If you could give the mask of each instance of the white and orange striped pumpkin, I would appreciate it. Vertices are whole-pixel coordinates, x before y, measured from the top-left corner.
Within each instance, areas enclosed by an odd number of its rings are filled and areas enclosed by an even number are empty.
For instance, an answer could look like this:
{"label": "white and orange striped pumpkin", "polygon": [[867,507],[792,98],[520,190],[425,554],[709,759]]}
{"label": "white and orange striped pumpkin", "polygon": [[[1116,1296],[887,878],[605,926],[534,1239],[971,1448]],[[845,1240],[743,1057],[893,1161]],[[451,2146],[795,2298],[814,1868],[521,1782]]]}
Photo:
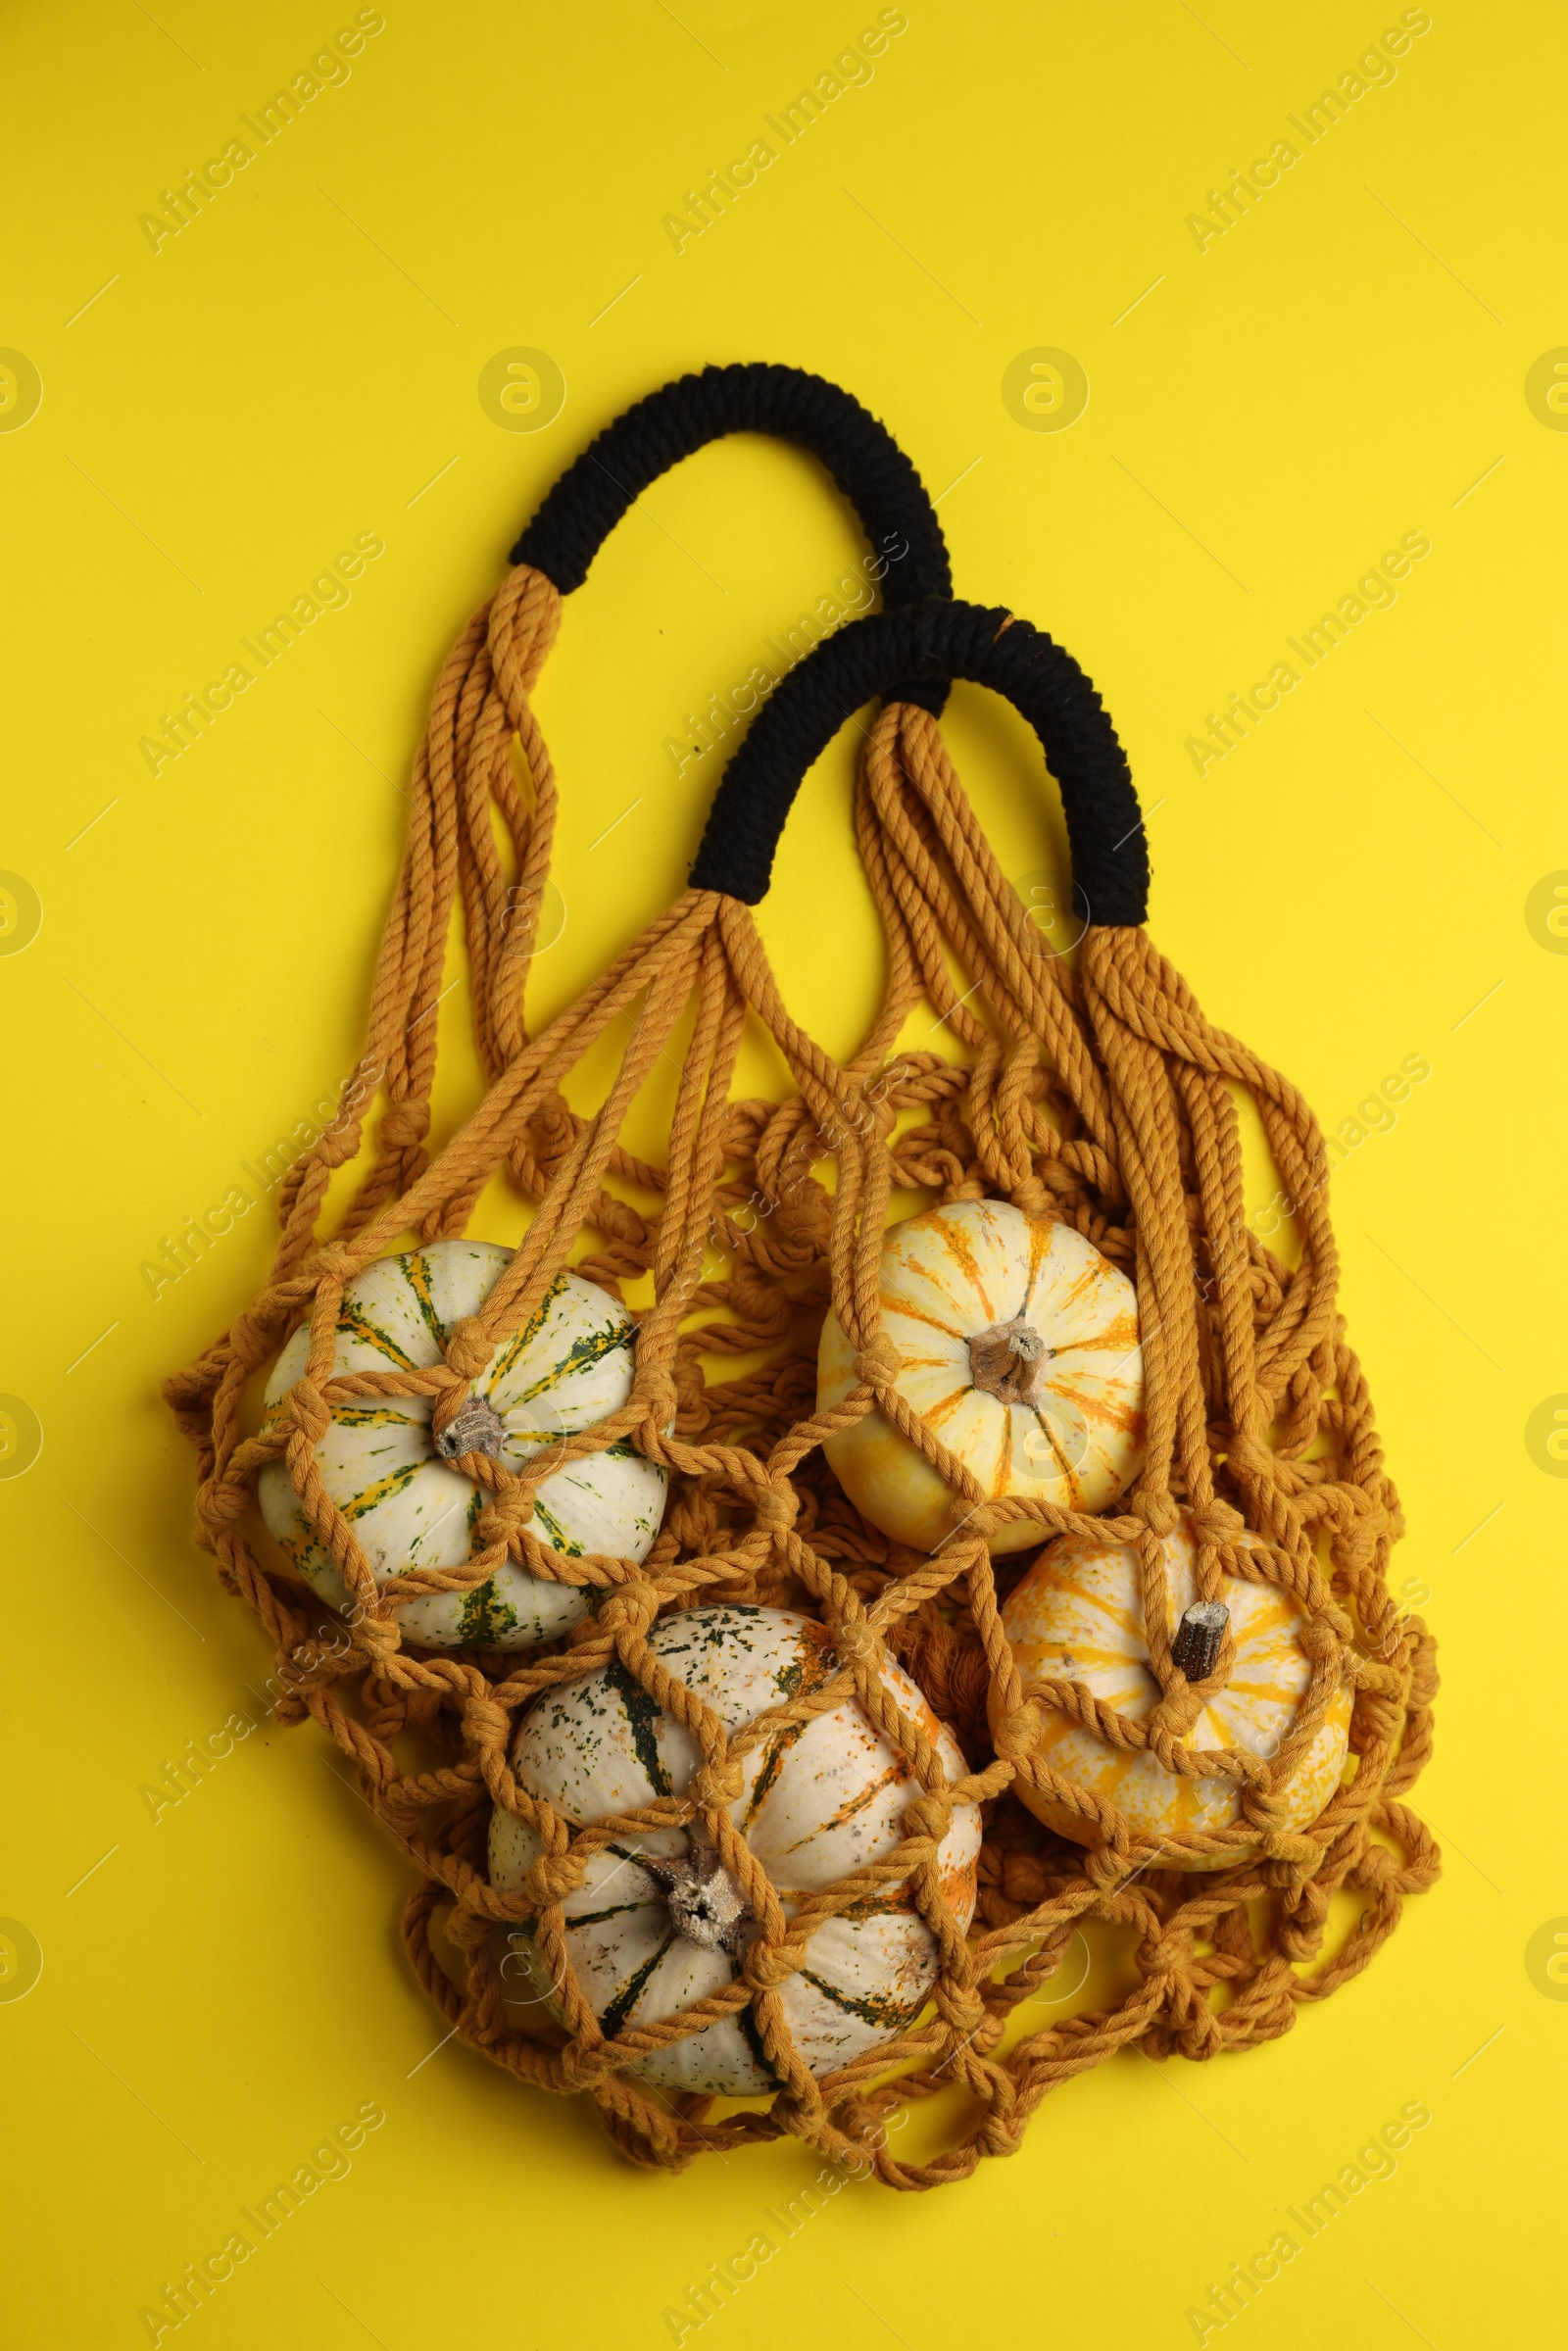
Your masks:
{"label": "white and orange striped pumpkin", "polygon": [[[1046,1680],[1076,1681],[1131,1721],[1151,1715],[1161,1692],[1149,1663],[1136,1545],[1067,1536],[1048,1546],[1004,1604],[1002,1620],[1027,1693]],[[1312,1669],[1298,1640],[1305,1615],[1294,1597],[1274,1587],[1226,1574],[1220,1590],[1236,1649],[1226,1686],[1204,1702],[1183,1743],[1198,1750],[1244,1747],[1271,1759],[1291,1733]],[[1169,1772],[1149,1749],[1113,1748],[1092,1732],[1047,1706],[1040,1758],[1062,1778],[1120,1807],[1137,1835],[1158,1837],[1230,1829],[1241,1819],[1240,1789],[1227,1778],[1200,1779]],[[1288,1829],[1299,1830],[1315,1819],[1338,1788],[1345,1769],[1353,1691],[1347,1682],[1334,1693],[1318,1732],[1282,1794]],[[1170,1634],[1197,1597],[1197,1555],[1187,1513],[1164,1543]],[[1081,1842],[1092,1835],[1083,1819],[1020,1782],[1016,1791],[1047,1825]],[[1227,1868],[1252,1857],[1256,1848],[1238,1847],[1205,1856],[1173,1855],[1165,1866],[1198,1869]]]}
{"label": "white and orange striped pumpkin", "polygon": [[[432,1399],[421,1396],[386,1396],[336,1405],[315,1455],[326,1494],[349,1521],[379,1586],[410,1570],[461,1566],[478,1546],[474,1528],[486,1491],[445,1459],[431,1431]],[[592,1426],[626,1401],[632,1390],[635,1325],[619,1301],[576,1274],[560,1274],[525,1330],[499,1346],[462,1407],[468,1435],[505,1467],[518,1473],[561,1440]],[[437,1365],[456,1323],[478,1310],[514,1252],[476,1240],[448,1240],[373,1263],[346,1288],[340,1308],[332,1376],[354,1371],[425,1370]],[[553,1472],[538,1489],[529,1532],[567,1557],[595,1551],[641,1562],[659,1534],[667,1485],[666,1473],[624,1440]],[[400,1618],[406,1640],[430,1646],[524,1647],[560,1635],[588,1611],[587,1590],[542,1578],[510,1561],[472,1592],[434,1594],[409,1603]],[[349,1607],[349,1592],[337,1564],[310,1522],[280,1458],[264,1467],[257,1486],[263,1518],[300,1575],[339,1608]],[[273,1408],[305,1370],[311,1336],[303,1326],[283,1348],[265,1392]]]}
{"label": "white and orange striped pumpkin", "polygon": [[[892,1228],[880,1261],[883,1331],[902,1354],[897,1390],[992,1497],[1028,1496],[1085,1513],[1101,1509],[1123,1493],[1142,1465],[1143,1375],[1135,1291],[1129,1279],[1070,1226],[992,1200],[944,1204]],[[853,1427],[827,1439],[823,1451],[846,1492],[873,1526],[915,1548],[933,1552],[954,1533],[968,1509],[880,1411],[873,1410]],[[824,1322],[818,1360],[818,1409],[839,1403],[857,1385],[855,1354],[835,1314]],[[996,1554],[1028,1547],[1042,1540],[1038,1522],[1018,1520],[990,1539]]]}
{"label": "white and orange striped pumpkin", "polygon": [[[607,2036],[670,2017],[740,1975],[752,1917],[701,1829],[630,1832],[597,1853],[563,1907],[571,1967]],[[904,1810],[922,1790],[911,1770],[852,1697],[805,1724],[789,1724],[764,1737],[746,1758],[744,1785],[728,1812],[792,1916],[801,1902],[897,1846]],[[518,1781],[575,1827],[686,1791],[701,1757],[695,1739],[662,1712],[618,1662],[538,1697],[520,1721],[512,1754]],[[935,1941],[903,1882],[827,1920],[813,1933],[807,1964],[780,1987],[784,2012],[805,2064],[819,2078],[909,2027],[925,2004],[939,1969]],[[819,1688],[838,1669],[823,1626],[795,1612],[733,1604],[687,1611],[657,1622],[648,1639],[662,1665],[706,1701],[731,1732],[801,1692]],[[646,2058],[632,2071],[664,2090],[748,2094],[776,2087],[750,2005]],[[973,1916],[981,1829],[978,1805],[958,1804],[939,1853],[945,1898],[962,1925]],[[542,1846],[536,1833],[498,1806],[490,1828],[490,1882],[502,1893],[516,1894]],[[950,1782],[967,1769],[956,1742],[906,1673],[889,1661],[880,1679],[939,1753]],[[550,1999],[544,1957],[524,1925],[501,1933],[503,1978],[516,1999]]]}

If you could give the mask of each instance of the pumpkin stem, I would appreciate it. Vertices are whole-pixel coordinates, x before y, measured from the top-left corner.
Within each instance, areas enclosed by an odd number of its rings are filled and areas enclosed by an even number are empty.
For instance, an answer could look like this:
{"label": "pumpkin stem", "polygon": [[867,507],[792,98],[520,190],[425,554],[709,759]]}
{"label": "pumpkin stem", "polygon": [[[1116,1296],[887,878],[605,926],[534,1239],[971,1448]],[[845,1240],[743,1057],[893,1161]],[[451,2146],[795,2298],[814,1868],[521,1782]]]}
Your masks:
{"label": "pumpkin stem", "polygon": [[638,1863],[662,1889],[676,1933],[702,1947],[736,1952],[743,1950],[758,1927],[756,1917],[735,1880],[720,1862],[717,1849],[704,1824],[695,1820],[688,1830],[688,1852],[675,1858],[638,1853]]}
{"label": "pumpkin stem", "polygon": [[1217,1601],[1200,1601],[1190,1605],[1183,1615],[1171,1644],[1172,1661],[1190,1682],[1202,1682],[1212,1673],[1219,1656],[1228,1625],[1229,1613],[1225,1604]]}
{"label": "pumpkin stem", "polygon": [[466,1453],[476,1452],[499,1458],[508,1434],[505,1424],[488,1398],[471,1396],[434,1439],[435,1449],[444,1460],[454,1460]]}
{"label": "pumpkin stem", "polygon": [[969,1345],[971,1374],[976,1387],[999,1397],[1004,1403],[1033,1407],[1051,1351],[1039,1333],[1021,1314],[972,1336]]}

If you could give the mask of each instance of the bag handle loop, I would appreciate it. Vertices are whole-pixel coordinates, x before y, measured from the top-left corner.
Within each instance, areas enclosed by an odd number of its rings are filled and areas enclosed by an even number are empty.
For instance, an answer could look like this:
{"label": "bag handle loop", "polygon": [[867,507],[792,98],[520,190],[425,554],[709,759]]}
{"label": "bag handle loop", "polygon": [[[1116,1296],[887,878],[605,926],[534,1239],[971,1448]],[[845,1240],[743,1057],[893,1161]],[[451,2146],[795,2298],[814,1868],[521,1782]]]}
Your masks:
{"label": "bag handle loop", "polygon": [[1079,912],[1099,925],[1141,925],[1147,916],[1150,868],[1142,816],[1125,753],[1095,688],[1072,657],[1049,636],[1001,609],[950,601],[873,614],[845,626],[816,648],[786,677],[754,721],[725,768],[691,874],[692,887],[713,890],[755,906],[766,894],[779,836],[804,774],[850,716],[900,679],[962,678],[1002,692],[1033,726],[1060,789]]}
{"label": "bag handle loop", "polygon": [[[818,375],[787,366],[748,362],[686,374],[638,401],[600,433],[558,479],[515,543],[509,559],[544,573],[564,596],[581,585],[601,546],[639,495],[660,475],[702,447],[736,431],[753,431],[796,442],[816,457],[856,511],[878,557],[902,540],[905,553],[887,562],[881,582],[885,610],[904,609],[952,596],[951,564],[933,505],[912,464],[886,428],[854,396]],[[939,714],[945,695],[944,682],[928,677],[917,690],[922,706]]]}

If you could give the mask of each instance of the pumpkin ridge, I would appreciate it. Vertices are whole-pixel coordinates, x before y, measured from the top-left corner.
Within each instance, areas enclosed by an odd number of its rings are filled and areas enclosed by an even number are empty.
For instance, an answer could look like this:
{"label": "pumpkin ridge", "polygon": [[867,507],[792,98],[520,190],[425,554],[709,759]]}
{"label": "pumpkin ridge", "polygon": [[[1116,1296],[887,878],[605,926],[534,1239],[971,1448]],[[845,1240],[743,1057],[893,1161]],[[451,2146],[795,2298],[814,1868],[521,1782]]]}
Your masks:
{"label": "pumpkin ridge", "polygon": [[826,1630],[806,1619],[800,1627],[800,1645],[795,1655],[775,1674],[775,1685],[786,1699],[813,1694],[827,1684],[841,1669],[842,1661],[832,1648]]}
{"label": "pumpkin ridge", "polygon": [[741,1826],[743,1830],[750,1830],[758,1820],[763,1805],[777,1779],[785,1757],[808,1728],[808,1723],[804,1720],[783,1724],[773,1736],[751,1791]]}
{"label": "pumpkin ridge", "polygon": [[435,1308],[430,1289],[430,1267],[424,1250],[415,1250],[403,1261],[405,1283],[415,1298],[427,1329],[444,1354],[449,1334]]}
{"label": "pumpkin ridge", "polygon": [[[909,1915],[915,1906],[909,1882],[906,1878],[898,1884],[858,1897],[834,1914],[842,1922],[850,1924],[859,1923],[878,1917],[896,1917]],[[781,1892],[781,1900],[792,1899]]]}
{"label": "pumpkin ridge", "polygon": [[1038,1426],[1045,1434],[1058,1467],[1060,1479],[1068,1488],[1070,1493],[1076,1494],[1077,1490],[1073,1467],[1068,1461],[1058,1441],[1055,1429],[1043,1407],[1035,1407],[1035,1416]]}
{"label": "pumpkin ridge", "polygon": [[879,1301],[885,1314],[892,1314],[936,1330],[959,1345],[963,1344],[964,1334],[960,1329],[942,1321],[939,1317],[904,1298],[884,1293],[879,1293]]}
{"label": "pumpkin ridge", "polygon": [[543,1330],[554,1306],[565,1295],[567,1288],[567,1270],[563,1269],[550,1284],[523,1330],[516,1335],[519,1346],[527,1348]]}
{"label": "pumpkin ridge", "polygon": [[530,1348],[544,1329],[553,1308],[566,1292],[567,1276],[564,1270],[551,1284],[523,1329],[499,1342],[496,1355],[480,1375],[486,1395],[492,1395]]}
{"label": "pumpkin ridge", "polygon": [[[439,1515],[412,1538],[409,1544],[411,1564],[416,1564],[415,1555],[421,1547],[428,1547],[451,1518],[461,1510],[465,1516],[471,1550],[473,1525],[477,1512],[474,1506],[476,1502],[482,1507],[482,1489],[471,1487],[466,1494],[453,1499]],[[444,1464],[426,1462],[423,1466],[427,1468]],[[466,1489],[468,1481],[461,1481]]]}
{"label": "pumpkin ridge", "polygon": [[549,1547],[567,1557],[575,1557],[584,1555],[585,1545],[569,1537],[561,1523],[544,1502],[541,1495],[536,1494],[534,1500],[534,1517],[545,1530],[549,1538]]}
{"label": "pumpkin ridge", "polygon": [[[485,1396],[493,1396],[525,1350],[526,1342],[520,1333],[506,1341],[481,1377]],[[480,1388],[480,1379],[472,1383],[474,1392]]]}
{"label": "pumpkin ridge", "polygon": [[1068,1319],[1075,1307],[1095,1298],[1102,1288],[1102,1263],[1090,1260],[1082,1264],[1078,1272],[1070,1277],[1066,1290],[1055,1302],[1054,1312],[1062,1320]]}
{"label": "pumpkin ridge", "polygon": [[912,2003],[896,2001],[891,1995],[858,1994],[837,1986],[811,1969],[802,1967],[800,1972],[805,1981],[843,2012],[882,2032],[890,2033],[904,2029],[926,2005],[929,1994],[924,1989]]}
{"label": "pumpkin ridge", "polygon": [[910,1775],[903,1758],[895,1755],[876,1781],[871,1782],[842,1802],[836,1810],[823,1821],[813,1825],[809,1832],[785,1850],[796,1852],[825,1831],[842,1828],[866,1808],[886,1788],[903,1785]]}
{"label": "pumpkin ridge", "polygon": [[634,1748],[648,1780],[660,1797],[674,1793],[669,1774],[658,1744],[655,1727],[662,1718],[662,1709],[617,1656],[605,1668],[605,1678],[620,1697]]}
{"label": "pumpkin ridge", "polygon": [[975,1250],[961,1225],[955,1220],[943,1225],[942,1236],[950,1253],[954,1257],[980,1298],[990,1323],[1001,1320],[994,1307],[982,1275]]}
{"label": "pumpkin ridge", "polygon": [[924,1411],[921,1417],[931,1426],[937,1426],[947,1419],[970,1396],[978,1393],[970,1386],[965,1384]]}
{"label": "pumpkin ridge", "polygon": [[517,1362],[528,1352],[545,1328],[554,1307],[567,1293],[567,1273],[564,1270],[551,1284],[523,1329],[502,1342],[497,1357],[483,1375],[488,1393],[493,1393]]}
{"label": "pumpkin ridge", "polygon": [[[962,1299],[956,1295],[948,1278],[938,1269],[911,1256],[904,1259],[902,1270],[919,1279],[947,1299],[953,1310],[960,1319],[960,1330],[957,1336],[962,1336],[961,1324],[966,1312]],[[898,1303],[898,1311],[916,1313],[922,1311],[911,1304]]]}
{"label": "pumpkin ridge", "polygon": [[508,1410],[514,1410],[547,1393],[564,1379],[594,1366],[610,1354],[624,1347],[632,1335],[629,1325],[612,1325],[574,1341],[566,1352],[544,1374],[514,1398]]}
{"label": "pumpkin ridge", "polygon": [[752,2003],[749,2002],[736,2013],[734,2020],[767,2087],[775,2090],[783,2086],[767,2053]]}
{"label": "pumpkin ridge", "polygon": [[1272,1591],[1265,1592],[1258,1587],[1243,1582],[1241,1592],[1257,1596],[1247,1600],[1238,1599],[1232,1606],[1232,1619],[1236,1627],[1239,1645],[1278,1645],[1290,1648],[1299,1628],[1302,1616],[1299,1606],[1283,1592]]}
{"label": "pumpkin ridge", "polygon": [[384,1501],[399,1494],[432,1465],[429,1456],[423,1456],[387,1473],[373,1484],[338,1505],[342,1516],[351,1520],[365,1516]]}
{"label": "pumpkin ridge", "polygon": [[1174,1782],[1169,1807],[1174,1811],[1178,1827],[1189,1828],[1196,1826],[1202,1801],[1198,1781],[1183,1775],[1168,1775]]}
{"label": "pumpkin ridge", "polygon": [[497,1577],[493,1575],[472,1592],[462,1595],[463,1605],[458,1619],[463,1645],[485,1647],[494,1644],[488,1637],[509,1629],[518,1622],[515,1610],[500,1596]]}
{"label": "pumpkin ridge", "polygon": [[1117,1347],[1129,1355],[1141,1346],[1140,1327],[1136,1316],[1125,1316],[1080,1336],[1070,1336],[1053,1349],[1058,1359],[1066,1359],[1077,1353],[1101,1353]]}
{"label": "pumpkin ridge", "polygon": [[1014,1429],[1013,1409],[1010,1403],[1004,1403],[1003,1408],[1004,1417],[1003,1438],[999,1452],[993,1488],[993,1498],[1002,1498],[1009,1491],[1013,1460]]}
{"label": "pumpkin ridge", "polygon": [[[1147,1665],[1135,1660],[1129,1660],[1124,1653],[1073,1640],[1070,1643],[1064,1641],[1051,1641],[1038,1644],[1021,1641],[1015,1643],[1016,1648],[1037,1651],[1044,1660],[1055,1655],[1066,1663],[1070,1657],[1079,1665],[1106,1668],[1136,1667],[1139,1672],[1147,1674]],[[1083,1679],[1079,1673],[1072,1678]]]}
{"label": "pumpkin ridge", "polygon": [[[644,1895],[632,1895],[629,1902],[611,1902],[598,1911],[575,1911],[566,1908],[566,1922],[571,1926],[603,1926],[606,1919],[618,1919],[634,1909],[656,1909],[659,1905],[659,1889]],[[620,1852],[620,1862],[643,1862],[639,1852],[623,1852],[618,1845],[607,1845],[606,1852]],[[610,1886],[621,1873],[612,1868],[605,1884]]]}
{"label": "pumpkin ridge", "polygon": [[423,1403],[426,1399],[410,1397],[393,1399],[375,1404],[345,1404],[332,1408],[332,1419],[338,1426],[351,1428],[393,1427],[416,1427],[425,1425],[423,1413],[398,1408],[399,1403],[408,1406]]}
{"label": "pumpkin ridge", "polygon": [[[614,1855],[619,1862],[642,1866],[648,1856],[645,1848],[638,1848],[616,1842],[611,1842],[602,1848],[603,1852]],[[604,1883],[608,1885],[618,1872],[612,1872]]]}
{"label": "pumpkin ridge", "polygon": [[1076,1385],[1069,1387],[1065,1379],[1061,1385],[1067,1390],[1063,1400],[1070,1401],[1084,1422],[1130,1435],[1141,1427],[1144,1415],[1139,1407],[1102,1396],[1092,1390],[1086,1391]]}
{"label": "pumpkin ridge", "polygon": [[1026,1223],[1026,1239],[1028,1254],[1027,1272],[1023,1300],[1018,1310],[1020,1317],[1030,1320],[1036,1288],[1041,1274],[1053,1252],[1055,1235],[1055,1226],[1043,1224],[1038,1218],[1027,1218]]}
{"label": "pumpkin ridge", "polygon": [[568,1924],[574,1929],[605,1924],[612,1919],[642,1909],[657,1907],[659,1898],[656,1893],[634,1897],[624,1902],[607,1906],[595,1911],[566,1911],[564,1915]]}
{"label": "pumpkin ridge", "polygon": [[608,2006],[599,2015],[600,2028],[607,2039],[614,2040],[627,2021],[630,2012],[655,1970],[678,1938],[672,1926],[669,1935],[619,1988]]}
{"label": "pumpkin ridge", "polygon": [[384,1355],[399,1368],[411,1371],[419,1368],[390,1336],[373,1323],[346,1294],[340,1305],[337,1327],[338,1333],[360,1342]]}
{"label": "pumpkin ridge", "polygon": [[[1141,1615],[1123,1606],[1091,1585],[1081,1584],[1059,1570],[1044,1555],[1035,1565],[1026,1581],[1032,1598],[1035,1588],[1044,1586],[1063,1595],[1097,1608],[1140,1642],[1145,1639]],[[1013,1596],[1014,1601],[1027,1586],[1020,1585]]]}

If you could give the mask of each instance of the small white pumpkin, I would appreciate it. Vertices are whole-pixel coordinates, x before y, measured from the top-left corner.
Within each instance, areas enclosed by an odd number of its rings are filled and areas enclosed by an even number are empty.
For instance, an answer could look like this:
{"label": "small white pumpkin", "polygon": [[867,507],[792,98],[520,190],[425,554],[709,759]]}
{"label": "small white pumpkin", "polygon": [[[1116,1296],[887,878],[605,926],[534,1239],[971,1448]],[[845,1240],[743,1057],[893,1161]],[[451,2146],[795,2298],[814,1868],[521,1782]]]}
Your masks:
{"label": "small white pumpkin", "polygon": [[[432,1402],[421,1396],[390,1396],[338,1404],[315,1455],[326,1492],[349,1521],[379,1586],[410,1570],[461,1566],[479,1546],[472,1532],[487,1493],[444,1458],[431,1432]],[[501,1345],[470,1389],[459,1440],[518,1473],[563,1437],[587,1429],[625,1402],[632,1389],[635,1324],[619,1301],[576,1274],[561,1274],[525,1330]],[[514,1252],[476,1241],[448,1240],[373,1263],[344,1291],[332,1373],[434,1368],[457,1322],[476,1312]],[[667,1488],[666,1473],[623,1441],[555,1471],[538,1489],[530,1532],[566,1557],[601,1552],[640,1563],[658,1536]],[[438,1593],[411,1602],[400,1614],[405,1639],[422,1645],[519,1648],[556,1637],[585,1615],[588,1590],[550,1582],[510,1561],[472,1592]],[[351,1602],[342,1575],[303,1509],[282,1459],[263,1469],[257,1487],[263,1517],[299,1573],[341,1609]],[[305,1369],[311,1338],[303,1326],[284,1347],[266,1389],[267,1404],[274,1407]]]}
{"label": "small white pumpkin", "polygon": [[[1079,1513],[1099,1510],[1125,1492],[1144,1456],[1143,1377],[1136,1294],[1129,1279],[1070,1226],[992,1200],[945,1204],[893,1227],[880,1261],[883,1330],[903,1355],[897,1390],[993,1499],[1012,1495],[1043,1499]],[[968,1509],[880,1412],[874,1409],[852,1428],[826,1439],[825,1456],[853,1501],[872,1524],[911,1547],[934,1552],[957,1529]],[[854,1352],[835,1314],[823,1327],[818,1363],[818,1410],[840,1403],[858,1384]],[[1020,1520],[993,1535],[989,1548],[999,1555],[1040,1543],[1039,1523]]]}
{"label": "small white pumpkin", "polygon": [[[632,1832],[596,1855],[563,1907],[571,1965],[607,2035],[667,2018],[740,1975],[751,1915],[702,1829]],[[762,1739],[746,1758],[744,1787],[728,1813],[768,1875],[787,1917],[808,1896],[895,1848],[905,1808],[922,1791],[911,1768],[852,1698],[804,1725],[791,1725]],[[539,1697],[519,1723],[513,1760],[519,1782],[576,1827],[685,1791],[702,1757],[696,1743],[617,1663]],[[807,2066],[819,2078],[909,2027],[925,2005],[938,1971],[937,1947],[906,1883],[854,1905],[815,1930],[807,1964],[780,1988],[784,2012]],[[802,1691],[820,1687],[837,1668],[824,1627],[795,1612],[740,1604],[681,1612],[655,1625],[649,1646],[733,1731]],[[648,2057],[632,2071],[666,2090],[745,2095],[775,2087],[750,2006]],[[981,1825],[977,1804],[956,1804],[939,1854],[945,1898],[965,1928],[973,1914]],[[516,1894],[541,1848],[536,1833],[499,1807],[490,1832],[490,1882],[502,1893]],[[881,1681],[939,1752],[950,1782],[967,1769],[957,1743],[906,1674],[890,1661]],[[502,1935],[504,1978],[547,2001],[552,1991],[542,1954],[521,1926]]]}
{"label": "small white pumpkin", "polygon": [[[1065,1536],[1046,1548],[1009,1596],[1001,1615],[1026,1692],[1045,1680],[1077,1681],[1131,1721],[1143,1721],[1160,1698],[1144,1630],[1139,1560],[1136,1545]],[[1304,1613],[1293,1595],[1269,1585],[1224,1574],[1221,1589],[1236,1654],[1225,1688],[1205,1700],[1183,1743],[1198,1750],[1243,1747],[1272,1759],[1292,1731],[1312,1668],[1298,1641]],[[1154,1837],[1234,1828],[1242,1817],[1239,1786],[1226,1778],[1199,1779],[1171,1772],[1148,1749],[1113,1748],[1088,1729],[1048,1708],[1041,1756],[1059,1776],[1120,1807],[1139,1834]],[[1348,1751],[1353,1690],[1343,1683],[1332,1697],[1316,1736],[1283,1794],[1288,1829],[1302,1829],[1315,1819],[1341,1784]],[[1187,1512],[1163,1543],[1171,1635],[1197,1596],[1197,1557],[1190,1517]],[[1080,1842],[1093,1835],[1085,1821],[1020,1782],[1016,1792],[1050,1826]],[[1233,1867],[1254,1856],[1255,1848],[1235,1847],[1205,1856],[1172,1855],[1164,1866],[1200,1870]]]}

